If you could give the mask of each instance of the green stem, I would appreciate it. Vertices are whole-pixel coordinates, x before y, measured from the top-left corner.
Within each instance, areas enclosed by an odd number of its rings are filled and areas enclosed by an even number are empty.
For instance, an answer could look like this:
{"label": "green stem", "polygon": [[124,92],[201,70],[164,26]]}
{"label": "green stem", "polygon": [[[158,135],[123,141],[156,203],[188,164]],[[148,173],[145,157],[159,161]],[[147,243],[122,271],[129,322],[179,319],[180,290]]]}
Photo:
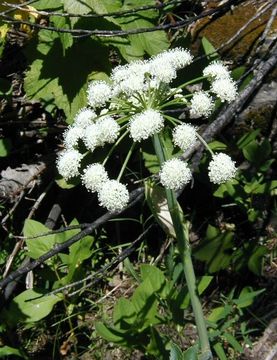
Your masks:
{"label": "green stem", "polygon": [[[189,232],[188,225],[183,225],[183,216],[174,191],[166,189],[166,195],[169,209],[176,235],[179,250],[182,260],[184,271],[194,315],[199,337],[200,348],[201,352],[198,360],[210,360],[212,357],[205,320],[201,304],[197,292],[197,287],[195,275],[191,257],[191,252],[189,242]],[[153,140],[155,151],[161,165],[168,158],[161,140],[158,134],[153,136]]]}
{"label": "green stem", "polygon": [[[127,129],[118,139],[113,145],[109,151],[105,159],[103,160],[102,164],[104,167],[107,162],[109,158],[115,149],[124,138],[129,132]],[[122,129],[121,130],[125,127],[124,126],[120,128]]]}
{"label": "green stem", "polygon": [[199,140],[210,153],[213,157],[214,153],[207,143],[203,138],[197,131],[196,134],[196,135]]}
{"label": "green stem", "polygon": [[132,145],[130,148],[128,153],[122,166],[119,174],[117,178],[117,179],[119,182],[124,172],[128,162],[131,156],[133,151],[136,144],[134,141]]}

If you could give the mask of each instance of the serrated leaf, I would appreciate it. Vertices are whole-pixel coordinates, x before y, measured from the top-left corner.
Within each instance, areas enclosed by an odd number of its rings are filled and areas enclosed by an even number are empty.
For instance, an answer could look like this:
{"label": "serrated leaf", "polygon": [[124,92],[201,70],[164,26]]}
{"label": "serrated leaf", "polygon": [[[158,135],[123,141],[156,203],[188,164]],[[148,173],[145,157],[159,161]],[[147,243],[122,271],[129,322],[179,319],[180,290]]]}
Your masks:
{"label": "serrated leaf", "polygon": [[108,60],[108,49],[95,40],[88,39],[76,41],[70,48],[66,48],[65,54],[59,36],[42,30],[39,34],[39,42],[35,51],[27,51],[27,56],[32,63],[25,76],[24,86],[27,96],[31,99],[41,100],[48,109],[52,110],[53,105],[63,110],[67,116],[67,120],[70,124],[74,116],[80,108],[86,105],[86,92],[88,76],[94,71],[110,72],[110,66]]}
{"label": "serrated leaf", "polygon": [[156,292],[160,294],[160,296],[165,298],[169,292],[169,287],[165,277],[162,271],[156,267],[152,265],[144,264],[143,263],[140,267],[142,280],[144,281],[148,279],[151,285],[151,290],[152,292]]}

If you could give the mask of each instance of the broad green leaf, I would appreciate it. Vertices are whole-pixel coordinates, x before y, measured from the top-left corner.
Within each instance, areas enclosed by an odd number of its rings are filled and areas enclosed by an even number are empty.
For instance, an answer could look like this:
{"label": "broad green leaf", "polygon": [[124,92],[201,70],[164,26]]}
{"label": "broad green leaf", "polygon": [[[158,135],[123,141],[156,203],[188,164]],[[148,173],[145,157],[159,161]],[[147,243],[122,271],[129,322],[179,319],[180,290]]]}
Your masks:
{"label": "broad green leaf", "polygon": [[9,153],[11,149],[12,145],[10,139],[8,138],[2,138],[4,139],[0,139],[0,157],[6,157]]}
{"label": "broad green leaf", "polygon": [[150,337],[150,341],[146,348],[147,354],[151,355],[155,357],[155,359],[160,358],[162,357],[163,359],[168,358],[168,352],[166,349],[166,343],[168,343],[168,341],[156,328],[152,327],[151,326],[150,332],[151,336]]}
{"label": "broad green leaf", "polygon": [[192,346],[183,353],[183,360],[197,360],[198,358],[198,347],[199,346],[196,345]]}
{"label": "broad green leaf", "polygon": [[120,298],[117,302],[114,308],[113,315],[113,321],[116,328],[123,330],[130,328],[130,325],[134,323],[136,319],[137,316],[135,308],[131,301],[128,301],[130,300],[124,298]]}
{"label": "broad green leaf", "polygon": [[95,329],[98,334],[105,339],[110,342],[111,342],[122,345],[126,345],[126,342],[125,337],[127,337],[128,336],[125,331],[120,331],[107,326],[101,322],[96,322],[95,325]]}
{"label": "broad green leaf", "polygon": [[108,49],[100,44],[98,41],[87,38],[77,41],[71,46],[64,51],[62,44],[58,35],[43,30],[39,32],[39,41],[36,50],[33,52],[34,44],[26,51],[28,59],[32,62],[30,67],[26,74],[24,86],[27,96],[31,99],[39,99],[51,112],[54,106],[64,110],[67,117],[67,121],[71,123],[74,116],[80,108],[86,105],[86,92],[88,76],[93,72],[110,72],[110,66],[108,60]]}
{"label": "broad green leaf", "polygon": [[169,287],[165,277],[162,271],[156,267],[152,265],[144,264],[143,263],[140,267],[142,280],[144,281],[148,279],[151,285],[151,291],[159,293],[161,297],[166,297],[169,291]]}
{"label": "broad green leaf", "polygon": [[10,315],[14,318],[9,320],[13,323],[20,321],[27,323],[32,323],[40,320],[47,316],[52,310],[55,304],[63,299],[62,295],[45,295],[46,291],[29,289],[24,291],[13,299],[9,311]]}
{"label": "broad green leaf", "polygon": [[20,357],[26,359],[28,358],[18,349],[8,346],[1,346],[0,349],[0,358],[4,358],[6,356],[11,356],[16,355],[14,356]]}
{"label": "broad green leaf", "polygon": [[170,356],[169,360],[184,360],[182,351],[178,345],[174,343],[171,343],[170,346]]}
{"label": "broad green leaf", "polygon": [[207,227],[206,240],[201,241],[199,245],[194,252],[194,256],[199,260],[206,262],[209,272],[213,273],[218,271],[221,269],[225,269],[229,264],[231,260],[232,255],[231,249],[233,248],[234,234],[232,231],[228,231],[222,232],[218,229],[210,225]]}
{"label": "broad green leaf", "polygon": [[202,40],[202,45],[204,50],[205,56],[206,54],[209,60],[214,60],[218,58],[219,56],[215,48],[211,43],[206,37],[203,37]]}
{"label": "broad green leaf", "polygon": [[[63,51],[63,56],[65,56],[65,51],[73,45],[73,36],[69,33],[58,33],[62,45]],[[51,21],[52,20],[55,27],[60,28],[66,29],[70,29],[68,18],[59,16],[55,16],[51,17]]]}
{"label": "broad green leaf", "polygon": [[227,145],[221,142],[217,141],[213,141],[208,144],[211,150],[216,151],[221,151],[226,150],[227,146]]}
{"label": "broad green leaf", "polygon": [[252,287],[244,287],[241,292],[238,299],[236,300],[234,300],[234,302],[238,307],[239,308],[244,308],[250,306],[254,301],[255,297],[264,292],[264,289],[262,289],[257,291],[253,291]]}
{"label": "broad green leaf", "polygon": [[207,320],[213,322],[213,323],[217,323],[218,321],[227,317],[232,310],[232,307],[228,305],[224,306],[222,306],[214,308],[208,317]]}
{"label": "broad green leaf", "polygon": [[267,159],[271,152],[271,146],[268,140],[266,139],[260,144],[259,144],[254,140],[243,148],[243,154],[246,159],[254,164],[257,168],[264,163],[266,159]]}
{"label": "broad green leaf", "polygon": [[261,275],[262,273],[263,264],[263,260],[266,254],[268,254],[269,251],[267,247],[265,246],[258,246],[253,252],[250,257],[248,261],[248,266],[251,271],[257,275]]}
{"label": "broad green leaf", "polygon": [[[28,250],[28,254],[31,258],[36,259],[38,258],[53,248],[56,242],[55,235],[46,235],[48,236],[39,237],[35,239],[26,239],[26,243]],[[49,232],[49,228],[48,228],[39,222],[31,219],[26,219],[24,224],[23,231],[23,235],[26,237],[33,237],[45,233]]]}
{"label": "broad green leaf", "polygon": [[149,326],[153,326],[154,325],[160,323],[160,316],[158,316],[158,302],[155,293],[153,292],[152,285],[148,278],[141,283],[135,291],[131,299],[133,305],[137,314],[137,317],[140,331],[142,331]]}

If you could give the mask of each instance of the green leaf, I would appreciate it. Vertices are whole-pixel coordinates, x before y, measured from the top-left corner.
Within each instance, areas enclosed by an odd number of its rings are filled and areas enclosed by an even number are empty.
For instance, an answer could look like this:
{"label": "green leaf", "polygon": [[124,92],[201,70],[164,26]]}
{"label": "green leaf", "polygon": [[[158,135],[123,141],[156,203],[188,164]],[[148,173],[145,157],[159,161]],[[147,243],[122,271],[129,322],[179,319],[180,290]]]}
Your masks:
{"label": "green leaf", "polygon": [[19,321],[26,323],[31,323],[36,322],[46,317],[52,310],[55,304],[63,299],[62,295],[45,295],[46,291],[29,289],[24,291],[13,299],[10,307],[9,308],[10,320],[14,325]]}
{"label": "green leaf", "polygon": [[38,44],[34,51],[34,44],[30,45],[27,52],[27,58],[31,61],[31,65],[25,76],[24,87],[28,98],[41,100],[49,111],[52,111],[54,106],[64,110],[70,124],[77,111],[87,103],[86,96],[87,80],[89,75],[93,72],[110,72],[110,66],[108,60],[109,53],[107,48],[101,45],[98,41],[87,38],[74,42],[74,44],[68,48],[68,43],[64,41],[63,46],[60,37],[55,33],[42,30],[39,33]]}
{"label": "green leaf", "polygon": [[170,346],[170,356],[169,360],[184,360],[182,351],[178,345],[174,343],[171,343]]}
{"label": "green leaf", "polygon": [[[46,235],[48,236],[39,237],[35,239],[26,239],[26,243],[28,250],[28,254],[31,258],[36,259],[38,258],[53,248],[56,242],[55,235]],[[48,228],[39,222],[31,219],[26,219],[24,224],[23,231],[23,235],[26,237],[33,237],[45,233],[49,232],[49,228]]]}
{"label": "green leaf", "polygon": [[259,144],[255,141],[253,141],[247,145],[243,148],[243,154],[246,159],[254,164],[257,168],[264,163],[267,159],[271,152],[271,146],[268,140],[266,139],[260,144]]}
{"label": "green leaf", "polygon": [[12,147],[12,146],[11,142],[9,138],[2,138],[4,139],[0,139],[0,157],[6,157],[9,153]]}
{"label": "green leaf", "polygon": [[203,37],[202,40],[202,44],[204,51],[205,55],[207,55],[208,59],[211,60],[216,60],[219,56],[215,48],[211,43],[206,37]]}
{"label": "green leaf", "polygon": [[120,298],[117,302],[114,308],[113,315],[113,320],[115,327],[121,330],[125,330],[129,329],[132,324],[136,321],[137,314],[134,306],[131,301],[128,300],[124,298]]}
{"label": "green leaf", "polygon": [[244,135],[238,140],[237,145],[239,149],[242,149],[254,140],[255,140],[258,135],[259,135],[260,131],[260,129],[256,129],[256,130],[249,132],[248,132]]}
{"label": "green leaf", "polygon": [[222,306],[214,308],[208,317],[207,320],[214,323],[217,323],[219,320],[224,319],[229,315],[232,310],[232,307],[229,305],[224,305],[226,306]]}
{"label": "green leaf", "polygon": [[253,252],[250,257],[248,261],[248,266],[251,271],[257,275],[261,275],[262,273],[263,264],[263,260],[266,254],[268,254],[269,251],[267,247],[265,246],[258,246]]}
{"label": "green leaf", "polygon": [[232,231],[228,231],[222,232],[218,229],[210,225],[207,227],[206,239],[200,242],[199,246],[195,249],[194,255],[198,260],[205,261],[208,267],[208,271],[212,273],[228,267],[231,260],[232,255],[231,249],[233,248],[234,234]]}
{"label": "green leaf", "polygon": [[197,360],[198,358],[198,347],[199,346],[195,345],[193,346],[192,346],[186,350],[183,354],[183,360]]}
{"label": "green leaf", "polygon": [[243,352],[243,348],[240,344],[235,338],[234,336],[229,333],[224,333],[223,335],[223,339],[224,337],[228,343],[238,352]]}
{"label": "green leaf", "polygon": [[221,142],[217,141],[213,141],[208,144],[211,150],[216,151],[222,151],[226,150],[227,146],[227,145]]}
{"label": "green leaf", "polygon": [[101,322],[96,322],[95,325],[95,329],[98,334],[102,337],[107,340],[107,341],[126,346],[129,343],[126,341],[126,337],[128,337],[128,336],[125,331],[120,331],[107,326]]}
{"label": "green leaf", "polygon": [[166,344],[168,341],[164,336],[153,327],[150,330],[151,338],[150,336],[150,341],[146,348],[147,354],[151,355],[155,357],[155,359],[160,358],[167,359],[168,357],[168,352],[166,349]]}
{"label": "green leaf", "polygon": [[150,291],[159,293],[160,295],[161,296],[165,298],[168,294],[169,292],[169,288],[165,277],[162,271],[156,267],[152,265],[144,264],[143,263],[140,267],[142,280],[144,281],[148,279],[151,285],[151,289]]}
{"label": "green leaf", "polygon": [[28,358],[18,349],[8,346],[4,346],[0,347],[0,356],[1,358],[7,356],[13,356],[13,355],[26,359]]}
{"label": "green leaf", "polygon": [[257,296],[266,290],[262,289],[257,291],[253,291],[252,287],[244,287],[241,292],[238,299],[234,301],[238,308],[242,308],[249,307],[253,302],[256,296]]}
{"label": "green leaf", "polygon": [[221,344],[220,343],[216,343],[213,347],[216,353],[220,360],[228,360],[226,356],[225,352]]}

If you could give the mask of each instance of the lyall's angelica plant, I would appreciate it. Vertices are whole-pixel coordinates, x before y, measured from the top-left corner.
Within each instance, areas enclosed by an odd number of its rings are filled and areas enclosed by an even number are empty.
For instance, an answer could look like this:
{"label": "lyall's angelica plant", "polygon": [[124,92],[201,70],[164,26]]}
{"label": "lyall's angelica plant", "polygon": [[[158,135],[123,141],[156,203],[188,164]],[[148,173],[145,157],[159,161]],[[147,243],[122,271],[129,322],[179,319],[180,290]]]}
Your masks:
{"label": "lyall's angelica plant", "polygon": [[[223,102],[230,102],[234,100],[237,94],[237,88],[230,76],[228,69],[220,62],[216,61],[205,68],[201,77],[174,88],[169,85],[177,76],[177,71],[189,65],[192,61],[192,56],[186,49],[177,48],[161,53],[145,61],[135,61],[129,64],[115,67],[111,74],[109,82],[103,81],[95,81],[90,84],[87,92],[88,106],[80,110],[73,123],[64,133],[64,143],[65,149],[59,156],[57,160],[57,167],[60,174],[67,180],[80,175],[83,184],[89,191],[97,193],[100,205],[115,213],[121,211],[128,205],[129,195],[126,184],[120,182],[122,176],[135,145],[140,143],[147,139],[152,138],[153,145],[160,164],[159,180],[165,189],[168,205],[176,235],[179,250],[182,260],[186,279],[199,336],[200,360],[212,359],[204,316],[196,290],[196,281],[191,258],[188,231],[188,226],[184,226],[184,220],[176,196],[176,191],[180,190],[192,180],[192,173],[188,163],[179,158],[170,158],[163,143],[162,133],[167,125],[172,129],[172,142],[178,149],[185,151],[195,144],[197,140],[201,141],[211,154],[211,160],[208,167],[208,174],[211,182],[215,184],[221,184],[233,178],[236,173],[236,167],[231,158],[225,153],[214,154],[191,123],[196,118],[210,116],[215,107],[215,100],[218,99]],[[117,179],[110,179],[105,166],[114,149],[128,134],[134,142],[127,155]],[[97,148],[107,144],[113,144],[105,160],[101,163],[93,163],[83,168],[82,159]],[[189,122],[184,122],[169,115],[166,110],[181,106],[189,109]],[[206,78],[210,84],[209,89],[189,92],[187,86],[199,82]]]}

